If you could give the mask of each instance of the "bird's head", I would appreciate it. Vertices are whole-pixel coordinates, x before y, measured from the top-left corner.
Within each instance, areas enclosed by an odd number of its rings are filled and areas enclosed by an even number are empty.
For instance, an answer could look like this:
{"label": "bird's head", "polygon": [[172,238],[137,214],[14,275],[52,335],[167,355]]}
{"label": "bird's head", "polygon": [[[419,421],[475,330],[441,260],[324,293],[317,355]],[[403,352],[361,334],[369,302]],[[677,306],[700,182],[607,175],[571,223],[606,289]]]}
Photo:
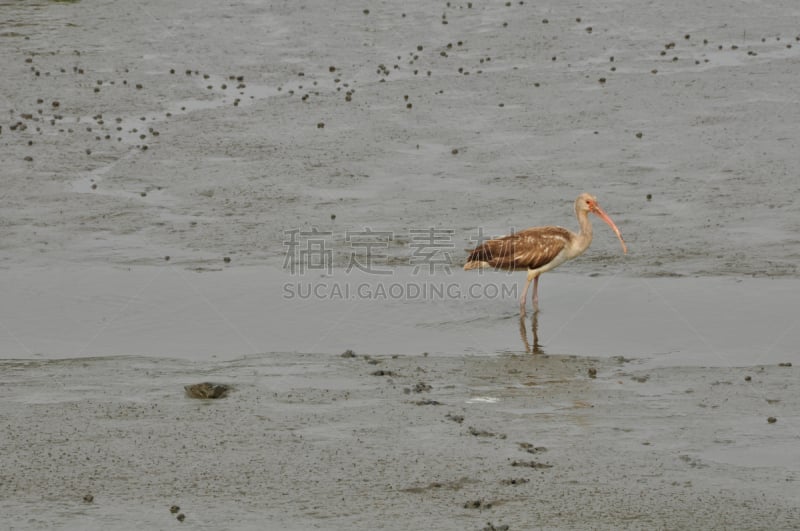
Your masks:
{"label": "bird's head", "polygon": [[627,253],[627,248],[619,230],[616,225],[611,219],[600,207],[595,196],[587,193],[582,193],[576,200],[575,206],[577,213],[586,212],[591,212],[595,214],[610,226],[617,236],[621,243],[624,253]]}
{"label": "bird's head", "polygon": [[576,200],[576,210],[581,211],[589,212],[593,212],[597,207],[598,203],[596,197],[590,194],[586,193],[582,193]]}

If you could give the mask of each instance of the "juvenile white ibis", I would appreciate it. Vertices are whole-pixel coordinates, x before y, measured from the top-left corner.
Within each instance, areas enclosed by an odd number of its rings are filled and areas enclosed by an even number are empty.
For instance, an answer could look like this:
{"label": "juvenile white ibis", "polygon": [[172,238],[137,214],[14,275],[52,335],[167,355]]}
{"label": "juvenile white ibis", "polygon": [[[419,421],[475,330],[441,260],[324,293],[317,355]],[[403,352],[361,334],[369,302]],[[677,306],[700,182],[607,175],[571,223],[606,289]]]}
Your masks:
{"label": "juvenile white ibis", "polygon": [[534,311],[538,311],[538,281],[541,274],[551,270],[566,261],[582,254],[592,242],[592,226],[588,216],[589,211],[595,213],[612,228],[619,239],[624,253],[627,253],[627,248],[618,228],[608,215],[600,208],[595,197],[587,193],[583,193],[575,200],[575,210],[580,229],[577,234],[558,226],[533,227],[510,235],[486,241],[471,251],[464,266],[464,270],[488,267],[503,270],[527,270],[527,279],[520,303],[520,313],[525,314],[526,298],[530,282],[535,282],[532,299]]}

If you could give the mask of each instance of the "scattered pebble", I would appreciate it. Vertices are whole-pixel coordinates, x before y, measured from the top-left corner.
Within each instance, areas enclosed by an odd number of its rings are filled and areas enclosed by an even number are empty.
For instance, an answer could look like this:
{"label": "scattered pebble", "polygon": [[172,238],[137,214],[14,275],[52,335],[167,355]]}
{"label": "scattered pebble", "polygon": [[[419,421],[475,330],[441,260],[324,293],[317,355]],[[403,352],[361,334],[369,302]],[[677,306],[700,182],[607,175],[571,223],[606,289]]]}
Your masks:
{"label": "scattered pebble", "polygon": [[170,510],[170,513],[174,514],[178,512],[180,509],[180,507],[176,505],[172,505],[169,510]]}
{"label": "scattered pebble", "polygon": [[767,418],[767,422],[771,424],[775,423],[777,422],[777,418],[771,416]]}
{"label": "scattered pebble", "polygon": [[83,501],[86,503],[92,503],[93,501],[93,495],[91,494],[87,494],[83,496]]}

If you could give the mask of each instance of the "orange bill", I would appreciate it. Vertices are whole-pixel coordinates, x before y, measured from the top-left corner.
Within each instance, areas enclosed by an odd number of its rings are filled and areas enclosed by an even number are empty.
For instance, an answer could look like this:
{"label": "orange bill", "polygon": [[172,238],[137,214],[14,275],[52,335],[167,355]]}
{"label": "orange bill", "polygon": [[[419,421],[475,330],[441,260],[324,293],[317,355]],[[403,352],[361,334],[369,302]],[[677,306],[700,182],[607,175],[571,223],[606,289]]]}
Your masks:
{"label": "orange bill", "polygon": [[621,243],[622,247],[624,253],[627,253],[627,248],[623,238],[619,230],[615,224],[609,216],[595,203],[591,206],[593,206],[592,211],[596,214],[611,227],[619,239]]}

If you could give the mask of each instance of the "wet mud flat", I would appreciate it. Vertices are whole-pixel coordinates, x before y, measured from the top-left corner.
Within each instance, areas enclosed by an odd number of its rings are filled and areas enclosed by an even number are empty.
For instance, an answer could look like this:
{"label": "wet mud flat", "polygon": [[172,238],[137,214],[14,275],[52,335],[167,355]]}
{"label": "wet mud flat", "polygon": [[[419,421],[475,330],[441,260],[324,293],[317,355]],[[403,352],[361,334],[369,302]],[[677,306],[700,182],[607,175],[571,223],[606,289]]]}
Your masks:
{"label": "wet mud flat", "polygon": [[[134,521],[154,529],[186,524],[195,528],[366,529],[618,529],[622,528],[793,529],[800,520],[796,499],[799,480],[797,366],[792,364],[717,368],[645,367],[635,359],[518,354],[454,357],[373,355],[350,351],[341,355],[265,354],[231,361],[195,363],[182,360],[125,357],[0,362],[0,417],[5,435],[0,442],[0,498],[8,528],[68,528],[103,529]],[[233,386],[224,399],[200,400],[187,396],[183,386],[207,381]]]}
{"label": "wet mud flat", "polygon": [[714,275],[797,276],[800,205],[794,169],[800,164],[795,64],[800,56],[800,38],[792,2],[746,3],[731,10],[723,1],[700,5],[684,0],[656,6],[633,1],[604,5],[551,2],[328,2],[278,3],[249,0],[235,3],[142,0],[122,18],[115,2],[1,2],[0,157],[3,161],[0,265],[103,262],[123,265],[173,263],[189,268],[217,269],[228,264],[282,264],[287,231],[313,228],[330,233],[329,247],[338,266],[348,262],[347,232],[369,229],[394,234],[382,264],[408,263],[409,233],[433,227],[451,231],[454,249],[470,248],[480,227],[490,236],[535,225],[554,224],[575,228],[571,204],[581,191],[592,192],[620,227],[632,251],[623,259],[611,234],[597,232],[591,252],[571,267],[582,273],[625,274],[645,276]]}
{"label": "wet mud flat", "polygon": [[[0,2],[0,157],[4,162],[0,200],[0,480],[0,512],[7,527],[106,529],[136,522],[145,527],[324,529],[738,528],[789,529],[798,527],[797,329],[794,325],[800,203],[794,168],[800,164],[796,71],[800,40],[792,3],[672,3],[458,2],[187,2],[141,0],[129,8],[84,0],[75,2]],[[433,227],[452,231],[454,270],[479,228],[492,235],[550,222],[574,229],[571,203],[582,190],[592,192],[619,224],[632,252],[622,257],[611,234],[598,229],[590,252],[544,279],[538,334],[548,356],[519,353],[537,344],[530,323],[517,327],[513,300],[286,300],[277,269],[286,263],[286,231],[320,229],[338,270],[353,253],[345,234],[366,228],[393,234],[378,266],[407,282],[411,231]],[[224,398],[194,400],[184,388],[203,382],[232,386]],[[455,275],[446,281],[460,285],[507,282]],[[301,287],[331,281],[316,276]]]}

